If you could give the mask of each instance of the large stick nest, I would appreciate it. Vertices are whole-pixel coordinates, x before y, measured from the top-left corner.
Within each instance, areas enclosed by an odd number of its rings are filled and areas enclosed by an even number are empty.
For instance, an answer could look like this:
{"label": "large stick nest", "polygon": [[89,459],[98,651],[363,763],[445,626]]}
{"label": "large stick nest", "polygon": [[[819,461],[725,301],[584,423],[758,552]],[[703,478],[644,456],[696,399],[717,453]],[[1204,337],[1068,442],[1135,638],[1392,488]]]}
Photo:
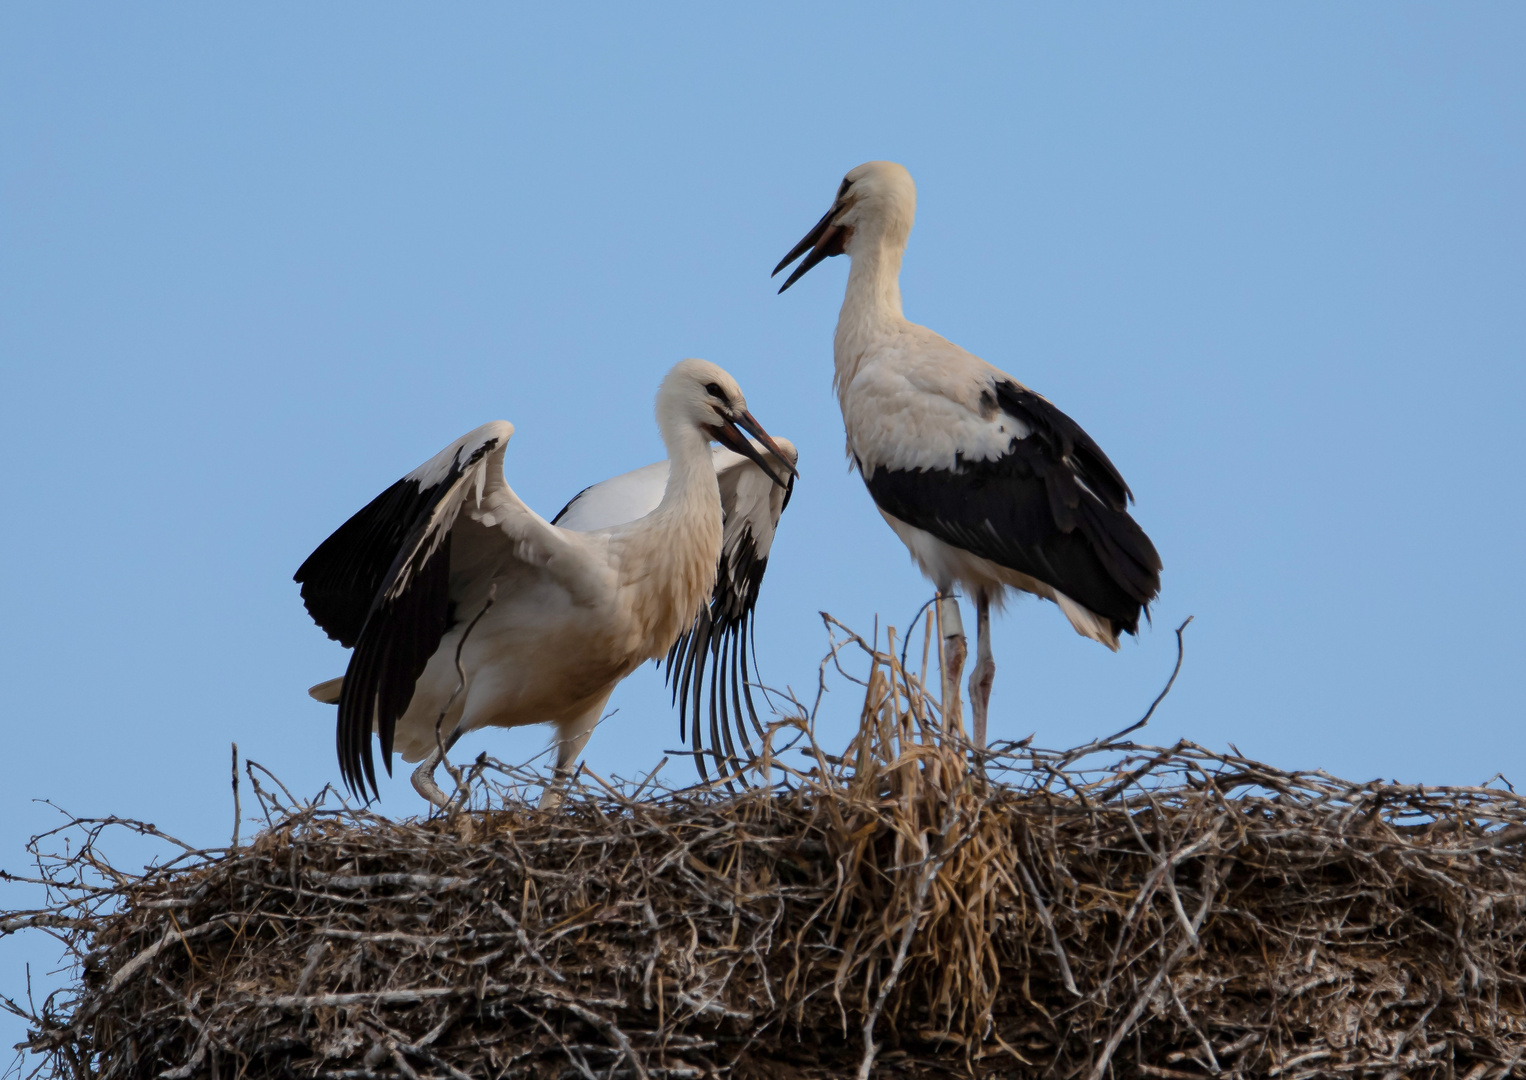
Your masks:
{"label": "large stick nest", "polygon": [[1319,772],[1288,772],[1188,743],[1156,749],[1119,736],[1060,753],[1010,743],[981,759],[944,731],[933,699],[893,653],[847,636],[871,661],[860,732],[840,758],[814,748],[806,716],[775,726],[747,789],[660,790],[583,775],[560,809],[541,811],[516,798],[518,775],[479,758],[472,807],[425,821],[397,821],[322,801],[305,806],[257,787],[269,824],[248,846],[192,851],[141,874],[112,869],[96,841],[111,822],[75,821],[84,843],[37,860],[53,904],[44,910],[0,913],[0,932],[39,928],[57,935],[79,961],[75,983],[36,1006],[6,1003],[31,1022],[30,1048],[50,1075],[69,1077],[622,1077],[1029,1076],[1507,1076],[1526,1053],[1521,950],[1526,941],[1526,803],[1509,790],[1350,782]]}

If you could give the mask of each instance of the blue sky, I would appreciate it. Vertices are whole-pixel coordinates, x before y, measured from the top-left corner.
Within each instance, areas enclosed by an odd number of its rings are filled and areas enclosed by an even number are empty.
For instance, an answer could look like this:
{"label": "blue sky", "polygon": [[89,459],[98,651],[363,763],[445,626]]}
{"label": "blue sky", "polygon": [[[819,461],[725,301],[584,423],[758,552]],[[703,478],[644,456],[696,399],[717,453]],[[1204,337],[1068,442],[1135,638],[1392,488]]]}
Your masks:
{"label": "blue sky", "polygon": [[[4,756],[0,761],[0,867],[24,869],[23,840],[69,811],[147,818],[195,843],[223,843],[232,820],[226,769],[230,741],[302,792],[336,779],[331,714],[302,691],[344,669],[344,654],[307,620],[289,576],[309,550],[373,495],[464,431],[495,417],[516,422],[507,478],[530,505],[550,514],[585,484],[661,457],[650,401],[669,364],[699,354],[734,372],[761,422],[800,445],[802,476],[770,565],[757,633],[765,678],[808,692],[825,644],[819,609],[867,631],[877,618],[902,626],[930,592],[846,465],[831,378],[831,336],[847,267],[832,259],[781,298],[767,271],[827,207],[844,170],[871,157],[902,161],[918,181],[921,205],[902,280],[906,312],[1046,394],[1094,434],[1128,479],[1166,566],[1153,626],[1115,656],[1072,633],[1053,606],[1021,601],[996,622],[992,735],[1071,745],[1134,720],[1160,686],[1175,654],[1171,628],[1194,614],[1182,680],[1147,732],[1360,778],[1463,783],[1526,774],[1520,645],[1526,265],[1526,8],[1369,2],[1334,5],[820,5],[505,8],[481,6],[0,7],[0,443],[10,481],[0,557]],[[601,772],[644,773],[678,737],[658,675],[645,669],[622,686],[587,758]],[[23,992],[22,961],[41,973],[57,956],[47,943],[0,939],[0,993]],[[546,738],[536,730],[478,735],[464,749],[528,757]],[[822,739],[842,743],[857,702],[843,686],[828,701]],[[401,775],[383,789],[385,813],[421,810]]]}

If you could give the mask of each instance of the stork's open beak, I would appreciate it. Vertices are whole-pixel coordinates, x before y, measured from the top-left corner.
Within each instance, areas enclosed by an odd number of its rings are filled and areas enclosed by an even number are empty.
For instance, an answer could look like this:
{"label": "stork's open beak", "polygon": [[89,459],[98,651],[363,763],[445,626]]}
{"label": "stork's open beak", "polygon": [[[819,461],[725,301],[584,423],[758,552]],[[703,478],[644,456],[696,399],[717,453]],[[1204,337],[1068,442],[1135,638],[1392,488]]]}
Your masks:
{"label": "stork's open beak", "polygon": [[826,258],[844,253],[845,245],[852,234],[852,229],[832,224],[833,220],[845,207],[843,196],[848,186],[845,182],[836,201],[827,213],[790,251],[775,268],[770,276],[775,276],[804,253],[805,257],[777,291],[781,294],[811,269]]}
{"label": "stork's open beak", "polygon": [[707,426],[712,438],[721,445],[752,460],[773,482],[782,488],[788,488],[787,483],[777,475],[749,439],[742,435],[743,430],[758,439],[785,467],[793,475],[798,475],[797,470],[775,442],[746,410],[739,417],[720,426]]}

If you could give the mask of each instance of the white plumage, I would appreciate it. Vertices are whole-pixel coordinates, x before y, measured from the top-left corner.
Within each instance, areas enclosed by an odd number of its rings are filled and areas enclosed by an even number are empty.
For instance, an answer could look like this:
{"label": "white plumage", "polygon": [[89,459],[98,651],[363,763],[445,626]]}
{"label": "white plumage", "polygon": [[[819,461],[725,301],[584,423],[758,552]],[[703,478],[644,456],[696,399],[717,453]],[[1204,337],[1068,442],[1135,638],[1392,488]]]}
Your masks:
{"label": "white plumage", "polygon": [[893,162],[868,162],[847,173],[831,209],[774,270],[775,275],[804,255],[780,293],[825,258],[848,253],[852,265],[834,340],[835,383],[847,435],[848,451],[883,516],[939,591],[945,647],[944,701],[955,716],[966,646],[954,586],[966,589],[976,601],[979,653],[969,682],[976,744],[983,745],[994,665],[989,646],[989,612],[1011,587],[1055,601],[1077,632],[1116,650],[1119,632],[1136,633],[1140,616],[1158,592],[1161,563],[1152,543],[1126,511],[1133,495],[1105,454],[1072,419],[1016,379],[926,328],[904,318],[897,277],[915,214],[916,190],[908,171]]}
{"label": "white plumage", "polygon": [[[793,490],[793,473],[781,488],[750,459],[722,446],[711,447],[723,511],[723,536],[715,583],[709,603],[669,650],[666,660],[667,677],[680,712],[680,737],[687,728],[700,774],[707,774],[706,753],[723,773],[735,770],[740,755],[753,756],[743,718],[749,719],[756,734],[763,734],[752,699],[748,655],[752,642],[752,618],[778,522]],[[634,520],[657,508],[667,482],[670,464],[664,460],[595,484],[576,495],[552,522],[576,531],[592,531]],[[775,438],[783,461],[758,442],[752,446],[775,475],[784,475],[797,462],[797,449],[785,438]],[[700,722],[701,713],[708,714],[708,749]],[[707,661],[710,669],[707,696],[705,678]]]}
{"label": "white plumage", "polygon": [[[459,439],[371,502],[317,548],[296,574],[308,611],[328,634],[355,650],[338,692],[337,740],[342,776],[354,792],[376,791],[370,736],[375,730],[388,768],[394,746],[407,761],[425,761],[413,777],[416,789],[439,805],[448,802],[431,779],[443,751],[466,730],[547,722],[556,724],[561,777],[580,752],[616,684],[643,662],[661,657],[692,627],[712,596],[722,555],[723,507],[710,439],[732,447],[765,484],[786,484],[769,466],[793,472],[793,452],[786,455],[752,419],[738,385],[724,370],[703,360],[685,360],[670,370],[657,395],[658,426],[669,454],[660,496],[604,511],[611,523],[582,531],[549,523],[523,504],[503,479],[503,459],[514,426],[498,420]],[[738,426],[757,436],[759,446],[741,436]]]}

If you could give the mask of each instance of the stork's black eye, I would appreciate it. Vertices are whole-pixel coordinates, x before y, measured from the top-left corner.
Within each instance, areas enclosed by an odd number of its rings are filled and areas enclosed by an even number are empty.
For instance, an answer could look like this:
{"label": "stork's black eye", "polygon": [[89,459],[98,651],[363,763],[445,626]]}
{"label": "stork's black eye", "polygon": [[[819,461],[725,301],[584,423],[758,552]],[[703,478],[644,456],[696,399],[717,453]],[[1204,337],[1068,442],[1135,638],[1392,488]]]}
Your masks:
{"label": "stork's black eye", "polygon": [[718,384],[713,382],[708,384],[705,388],[709,394],[723,402],[727,402],[727,398],[724,392]]}
{"label": "stork's black eye", "polygon": [[851,185],[852,181],[845,177],[840,186],[837,194],[837,198],[840,199],[844,196]]}

